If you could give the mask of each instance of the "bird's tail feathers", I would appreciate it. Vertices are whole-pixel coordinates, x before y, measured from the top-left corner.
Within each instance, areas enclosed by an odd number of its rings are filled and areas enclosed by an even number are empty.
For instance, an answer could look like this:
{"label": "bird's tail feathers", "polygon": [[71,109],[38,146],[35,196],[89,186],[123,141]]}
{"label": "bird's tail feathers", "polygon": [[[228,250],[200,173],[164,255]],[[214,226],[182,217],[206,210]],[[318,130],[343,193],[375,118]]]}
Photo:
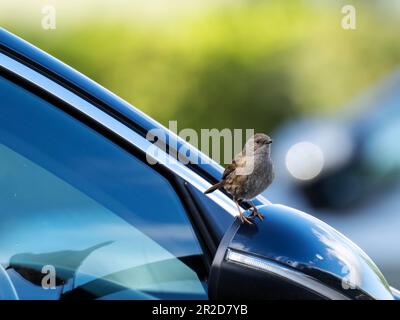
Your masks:
{"label": "bird's tail feathers", "polygon": [[208,189],[203,193],[206,194],[207,194],[212,192],[223,187],[224,183],[224,181],[221,181],[213,185]]}

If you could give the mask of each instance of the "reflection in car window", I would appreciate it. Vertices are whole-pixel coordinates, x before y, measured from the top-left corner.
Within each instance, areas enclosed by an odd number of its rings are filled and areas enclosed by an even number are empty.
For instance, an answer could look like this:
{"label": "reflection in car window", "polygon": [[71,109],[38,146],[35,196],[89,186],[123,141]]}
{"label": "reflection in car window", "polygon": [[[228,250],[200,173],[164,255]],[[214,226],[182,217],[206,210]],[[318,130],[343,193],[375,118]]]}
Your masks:
{"label": "reflection in car window", "polygon": [[4,78],[0,78],[0,262],[6,269],[21,299],[93,298],[107,299],[190,298],[201,299],[207,297],[204,282],[202,251],[179,198],[165,177],[98,133],[47,102]]}

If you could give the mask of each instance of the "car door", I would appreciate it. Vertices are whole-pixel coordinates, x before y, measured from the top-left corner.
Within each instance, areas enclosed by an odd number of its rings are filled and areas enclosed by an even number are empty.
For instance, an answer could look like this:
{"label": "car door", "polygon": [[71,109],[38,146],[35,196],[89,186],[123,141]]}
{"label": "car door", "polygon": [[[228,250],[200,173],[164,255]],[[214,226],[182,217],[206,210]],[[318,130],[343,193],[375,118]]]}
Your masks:
{"label": "car door", "polygon": [[[207,299],[207,272],[210,260],[207,256],[207,246],[175,185],[177,177],[164,166],[152,166],[146,163],[144,153],[134,146],[125,144],[116,138],[113,133],[104,128],[111,123],[92,122],[87,115],[72,111],[68,105],[74,98],[83,110],[86,106],[96,113],[96,108],[62,87],[67,102],[57,99],[59,86],[16,61],[16,73],[2,70],[0,78],[0,263],[5,268],[19,299]],[[22,71],[31,72],[38,83],[23,80],[18,76]],[[48,86],[46,92],[39,88],[38,82]]]}

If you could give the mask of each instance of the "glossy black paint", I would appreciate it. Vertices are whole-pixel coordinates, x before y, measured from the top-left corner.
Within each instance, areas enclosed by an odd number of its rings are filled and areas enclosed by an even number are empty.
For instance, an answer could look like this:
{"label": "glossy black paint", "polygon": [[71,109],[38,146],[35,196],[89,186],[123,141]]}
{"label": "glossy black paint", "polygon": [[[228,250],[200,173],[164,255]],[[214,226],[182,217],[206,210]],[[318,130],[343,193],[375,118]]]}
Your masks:
{"label": "glossy black paint", "polygon": [[319,281],[353,299],[393,299],[393,296],[385,279],[373,262],[363,251],[348,239],[327,224],[303,212],[281,205],[260,206],[258,210],[266,216],[264,221],[256,220],[254,225],[243,224],[238,228],[233,226],[234,233],[229,244],[218,249],[225,252],[228,248],[240,252],[250,253],[267,260],[298,271]]}

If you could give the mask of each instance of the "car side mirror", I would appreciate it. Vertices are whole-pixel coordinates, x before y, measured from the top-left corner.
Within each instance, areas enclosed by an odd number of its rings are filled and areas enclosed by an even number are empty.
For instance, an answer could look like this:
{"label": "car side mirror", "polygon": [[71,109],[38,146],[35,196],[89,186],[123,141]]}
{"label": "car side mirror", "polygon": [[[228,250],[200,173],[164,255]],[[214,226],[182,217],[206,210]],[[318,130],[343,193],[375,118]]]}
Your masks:
{"label": "car side mirror", "polygon": [[253,225],[241,224],[238,217],[225,234],[218,248],[211,268],[209,282],[209,294],[211,299],[355,299],[382,299],[393,300],[394,298],[389,286],[382,274],[372,261],[361,249],[340,233],[325,223],[303,212],[285,206],[272,204],[258,207],[259,212],[266,216],[263,221],[255,220]]}

